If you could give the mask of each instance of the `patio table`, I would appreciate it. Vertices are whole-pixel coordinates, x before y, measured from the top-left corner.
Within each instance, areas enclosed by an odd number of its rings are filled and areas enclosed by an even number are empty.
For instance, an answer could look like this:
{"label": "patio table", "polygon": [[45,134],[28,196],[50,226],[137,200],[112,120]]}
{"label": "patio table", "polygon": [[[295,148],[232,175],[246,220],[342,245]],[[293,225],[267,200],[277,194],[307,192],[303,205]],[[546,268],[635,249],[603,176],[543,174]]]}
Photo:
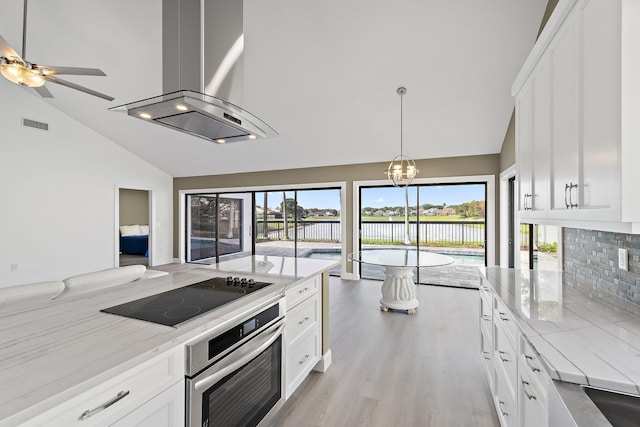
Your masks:
{"label": "patio table", "polygon": [[419,303],[416,297],[416,285],[413,280],[413,269],[420,267],[432,267],[448,265],[455,261],[452,257],[436,253],[411,249],[371,249],[352,253],[347,256],[349,260],[357,263],[381,266],[385,268],[385,278],[381,287],[382,297],[380,301],[380,309],[385,312],[391,309],[403,310],[408,314],[414,314]]}

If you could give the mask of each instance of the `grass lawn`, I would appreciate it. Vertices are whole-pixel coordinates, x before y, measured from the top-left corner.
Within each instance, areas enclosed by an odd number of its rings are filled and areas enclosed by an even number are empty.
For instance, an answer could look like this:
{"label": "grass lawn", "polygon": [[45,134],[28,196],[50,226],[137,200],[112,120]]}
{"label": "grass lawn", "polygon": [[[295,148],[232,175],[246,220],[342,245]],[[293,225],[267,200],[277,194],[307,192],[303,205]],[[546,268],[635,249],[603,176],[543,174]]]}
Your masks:
{"label": "grass lawn", "polygon": [[[463,221],[484,222],[486,218],[478,218],[474,217],[470,218],[464,218],[458,215],[453,216],[420,216],[420,222],[438,222],[459,221]],[[362,219],[363,222],[370,221],[389,221],[389,217],[393,219],[390,221],[404,221],[406,217],[402,216],[383,217],[381,216],[363,216]],[[409,221],[416,221],[416,216],[409,216]]]}
{"label": "grass lawn", "polygon": [[[420,222],[437,222],[460,221],[484,222],[486,218],[471,217],[473,218],[464,218],[458,215],[452,216],[420,216]],[[309,221],[339,221],[340,217],[325,216],[315,217],[309,217],[303,219]],[[389,221],[389,216],[363,216],[361,220],[365,222],[370,221]],[[393,216],[391,221],[402,222],[405,220],[404,216]],[[282,223],[283,219],[270,219],[267,222]],[[409,221],[416,221],[416,216],[410,216]],[[292,224],[294,219],[289,219]],[[256,222],[262,223],[262,219]]]}

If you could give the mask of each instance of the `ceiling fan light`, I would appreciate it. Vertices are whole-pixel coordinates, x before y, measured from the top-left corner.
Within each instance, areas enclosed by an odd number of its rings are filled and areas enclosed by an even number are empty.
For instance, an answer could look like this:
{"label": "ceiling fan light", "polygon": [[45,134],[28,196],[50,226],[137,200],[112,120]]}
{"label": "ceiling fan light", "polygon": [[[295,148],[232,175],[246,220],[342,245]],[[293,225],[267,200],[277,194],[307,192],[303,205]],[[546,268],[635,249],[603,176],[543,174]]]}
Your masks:
{"label": "ceiling fan light", "polygon": [[45,80],[42,75],[38,72],[33,70],[28,70],[27,77],[26,81],[27,79],[28,81],[27,86],[32,87],[40,87],[44,85],[45,84]]}
{"label": "ceiling fan light", "polygon": [[14,83],[19,85],[31,87],[39,87],[44,85],[45,81],[42,75],[37,71],[15,62],[10,63],[5,63],[0,65],[0,72],[5,78]]}

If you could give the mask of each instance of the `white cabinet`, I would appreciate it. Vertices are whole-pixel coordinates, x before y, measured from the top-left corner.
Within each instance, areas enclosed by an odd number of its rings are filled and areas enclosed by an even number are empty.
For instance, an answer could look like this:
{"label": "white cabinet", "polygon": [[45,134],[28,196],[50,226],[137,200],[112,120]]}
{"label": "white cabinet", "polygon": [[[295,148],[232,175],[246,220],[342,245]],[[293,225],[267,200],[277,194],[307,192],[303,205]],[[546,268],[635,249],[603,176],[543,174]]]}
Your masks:
{"label": "white cabinet", "polygon": [[548,176],[549,119],[548,115],[550,100],[549,82],[550,78],[550,70],[548,61],[542,61],[533,72],[532,77],[517,98],[517,139],[519,200],[519,209],[521,217],[532,218],[545,218],[547,210]]}
{"label": "white cabinet", "polygon": [[640,136],[640,125],[637,120],[637,106],[640,101],[640,84],[638,80],[640,65],[636,50],[640,47],[640,29],[630,23],[640,20],[640,7],[632,0],[569,0],[559,3],[514,84],[513,93],[516,97],[516,159],[520,192],[519,214],[522,221],[626,232],[639,232],[640,202],[637,197],[636,183],[640,178],[640,171],[636,164],[640,150],[637,143]]}
{"label": "white cabinet", "polygon": [[[552,386],[551,378],[545,370],[537,354],[517,324],[511,312],[485,282],[484,278],[479,290],[480,296],[480,324],[481,354],[484,366],[487,371],[492,397],[501,427],[548,427],[548,388]],[[487,328],[493,332],[488,333]]]}
{"label": "white cabinet", "polygon": [[576,28],[574,16],[569,16],[551,44],[549,51],[542,59],[550,62],[551,77],[550,82],[550,90],[553,95],[552,100],[548,114],[551,119],[551,136],[549,148],[550,182],[549,205],[550,217],[559,217],[566,216],[574,208],[575,188],[579,180],[578,163],[579,152],[578,109],[577,55],[576,42]]}
{"label": "white cabinet", "polygon": [[322,334],[321,283],[321,276],[317,275],[288,289],[285,294],[287,311],[286,316],[285,338],[286,346],[285,352],[286,366],[285,372],[286,382],[286,398],[290,397],[296,389],[305,379],[321,357]]}
{"label": "white cabinet", "polygon": [[184,421],[184,348],[180,347],[160,355],[85,392],[57,407],[44,413],[24,424],[26,426],[111,426],[162,425],[149,423],[160,419],[168,425],[175,425],[172,420],[179,420],[181,425]]}
{"label": "white cabinet", "polygon": [[519,352],[518,361],[518,411],[520,423],[519,425],[523,427],[547,427],[549,423],[548,418],[548,395],[547,390],[551,385],[550,378],[544,369],[538,355],[533,349],[523,334],[520,334]]}
{"label": "white cabinet", "polygon": [[519,369],[520,373],[519,378],[519,392],[518,401],[519,405],[518,409],[519,421],[518,425],[522,427],[548,427],[548,413],[543,395],[530,379],[525,368],[520,364]]}
{"label": "white cabinet", "polygon": [[184,379],[153,398],[122,418],[112,425],[114,427],[171,427],[183,425],[185,418],[185,388]]}

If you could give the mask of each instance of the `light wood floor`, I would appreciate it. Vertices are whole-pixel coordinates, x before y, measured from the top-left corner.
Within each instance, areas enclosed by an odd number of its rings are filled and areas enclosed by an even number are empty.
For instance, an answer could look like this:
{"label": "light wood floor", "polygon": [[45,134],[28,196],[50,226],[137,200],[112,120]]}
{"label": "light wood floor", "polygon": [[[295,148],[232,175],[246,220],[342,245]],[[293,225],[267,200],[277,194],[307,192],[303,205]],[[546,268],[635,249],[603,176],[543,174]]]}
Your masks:
{"label": "light wood floor", "polygon": [[422,285],[418,286],[417,293],[420,305],[415,316],[396,312],[383,312],[379,311],[380,281],[345,281],[332,277],[330,282],[331,344],[333,363],[326,373],[313,372],[284,406],[273,421],[273,427],[310,427],[365,426],[369,427],[432,426],[436,427],[459,426],[500,426],[491,401],[486,377],[480,359],[478,324],[478,292],[474,290]]}

